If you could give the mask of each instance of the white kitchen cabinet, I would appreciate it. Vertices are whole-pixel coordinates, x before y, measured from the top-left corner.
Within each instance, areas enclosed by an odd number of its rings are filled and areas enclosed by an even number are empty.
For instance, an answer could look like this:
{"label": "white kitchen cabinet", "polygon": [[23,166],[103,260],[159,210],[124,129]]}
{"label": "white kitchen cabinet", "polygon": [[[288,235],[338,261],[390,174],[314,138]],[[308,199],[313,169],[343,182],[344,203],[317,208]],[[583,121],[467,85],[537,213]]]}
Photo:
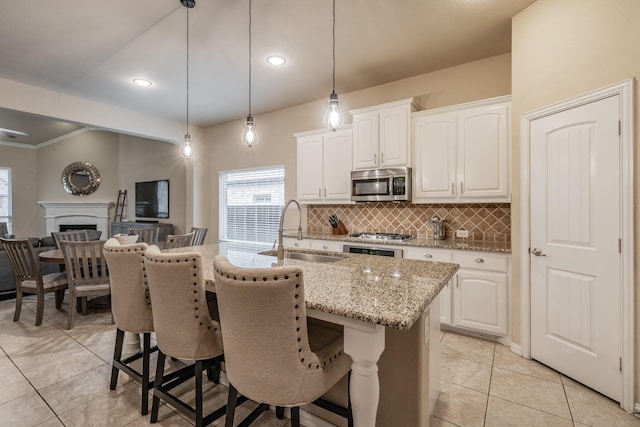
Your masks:
{"label": "white kitchen cabinet", "polygon": [[353,117],[353,170],[359,170],[381,168],[410,166],[410,127],[411,113],[419,108],[413,98],[366,108],[350,111]]}
{"label": "white kitchen cabinet", "polygon": [[309,239],[305,239],[299,240],[297,238],[293,237],[284,237],[283,240],[283,244],[285,248],[302,249],[310,249],[310,241]]}
{"label": "white kitchen cabinet", "polygon": [[325,203],[351,203],[351,182],[350,178],[352,149],[352,134],[350,126],[333,132],[323,130],[296,134],[297,140],[297,198],[299,202],[320,204]]}
{"label": "white kitchen cabinet", "polygon": [[434,248],[422,248],[412,247],[405,249],[405,257],[411,259],[439,262],[452,262],[460,265],[460,269],[452,279],[440,292],[440,321],[441,325],[487,333],[497,336],[508,336],[508,294],[509,272],[509,255],[492,253]]}
{"label": "white kitchen cabinet", "polygon": [[460,268],[453,280],[454,284],[451,291],[452,309],[452,325],[480,332],[484,332],[499,336],[505,336],[508,332],[508,271],[509,261],[507,255],[460,251],[454,251],[452,261],[459,264]]}
{"label": "white kitchen cabinet", "polygon": [[[417,260],[420,260],[436,262],[452,262],[452,251],[443,249],[423,248],[407,248],[404,253],[405,258]],[[451,281],[439,292],[440,308],[440,324],[450,325],[452,321],[451,316]]]}
{"label": "white kitchen cabinet", "polygon": [[413,169],[413,203],[478,202],[510,202],[510,161],[509,156],[510,126],[510,97],[501,97],[483,101],[416,113],[412,117],[412,135],[414,156]]}
{"label": "white kitchen cabinet", "polygon": [[314,250],[318,250],[338,252],[342,252],[342,243],[338,241],[320,240],[310,239],[310,248]]}

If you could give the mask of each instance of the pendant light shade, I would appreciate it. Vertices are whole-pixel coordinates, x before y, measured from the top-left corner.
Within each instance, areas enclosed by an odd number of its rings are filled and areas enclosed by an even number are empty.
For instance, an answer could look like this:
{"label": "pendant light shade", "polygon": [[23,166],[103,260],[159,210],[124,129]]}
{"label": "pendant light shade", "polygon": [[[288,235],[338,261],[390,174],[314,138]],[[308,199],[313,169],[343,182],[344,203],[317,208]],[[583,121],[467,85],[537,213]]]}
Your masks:
{"label": "pendant light shade", "polygon": [[335,131],[344,125],[344,118],[341,109],[341,105],[335,90],[335,23],[336,19],[335,6],[335,0],[333,0],[333,30],[332,34],[333,38],[333,89],[327,102],[323,122],[325,127],[333,131]]}
{"label": "pendant light shade", "polygon": [[191,137],[189,133],[189,9],[195,7],[195,0],[181,0],[181,4],[187,8],[186,29],[186,43],[187,47],[186,56],[186,123],[187,129],[182,143],[180,149],[180,155],[184,158],[192,158],[194,155],[194,151],[191,142]]}
{"label": "pendant light shade", "polygon": [[243,143],[250,147],[258,143],[258,135],[255,123],[251,113],[251,77],[252,41],[251,27],[252,21],[252,0],[249,0],[249,113],[245,122],[244,121],[244,126],[241,139]]}
{"label": "pendant light shade", "polygon": [[250,147],[254,146],[258,141],[258,136],[257,131],[254,120],[252,116],[248,116],[245,122],[242,135],[242,139],[243,143]]}

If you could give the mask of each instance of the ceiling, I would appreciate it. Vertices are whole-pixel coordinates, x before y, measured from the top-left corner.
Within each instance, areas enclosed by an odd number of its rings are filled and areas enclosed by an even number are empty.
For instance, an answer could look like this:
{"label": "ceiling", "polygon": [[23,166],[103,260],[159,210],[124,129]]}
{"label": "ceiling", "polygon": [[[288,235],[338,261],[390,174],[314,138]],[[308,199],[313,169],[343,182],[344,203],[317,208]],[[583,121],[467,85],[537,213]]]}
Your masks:
{"label": "ceiling", "polygon": [[[0,0],[0,77],[180,121],[186,121],[187,75],[186,57],[187,9],[177,0],[55,0]],[[511,51],[511,18],[535,0],[336,0],[336,93],[341,94]],[[252,111],[255,115],[328,97],[332,87],[332,0],[264,0],[252,2]],[[248,114],[249,20],[249,0],[197,0],[197,6],[189,11],[189,122],[203,127],[243,118]],[[59,122],[39,123],[45,119],[0,109],[0,127],[30,132],[32,136],[10,138],[0,132],[0,141],[40,144],[82,127]],[[287,57],[287,64],[279,67],[268,64],[264,59],[272,53]],[[154,82],[148,89],[132,85],[133,77],[144,77]]]}

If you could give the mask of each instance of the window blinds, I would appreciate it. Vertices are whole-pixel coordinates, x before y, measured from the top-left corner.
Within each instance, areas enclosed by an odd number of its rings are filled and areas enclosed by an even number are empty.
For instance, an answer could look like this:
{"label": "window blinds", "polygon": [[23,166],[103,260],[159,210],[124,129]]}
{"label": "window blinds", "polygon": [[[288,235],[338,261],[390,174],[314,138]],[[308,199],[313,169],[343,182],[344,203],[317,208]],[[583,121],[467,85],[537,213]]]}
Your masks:
{"label": "window blinds", "polygon": [[280,215],[284,204],[284,167],[280,166],[271,168],[221,172],[219,176],[220,186],[220,239],[228,241],[241,241],[271,243],[277,239]]}

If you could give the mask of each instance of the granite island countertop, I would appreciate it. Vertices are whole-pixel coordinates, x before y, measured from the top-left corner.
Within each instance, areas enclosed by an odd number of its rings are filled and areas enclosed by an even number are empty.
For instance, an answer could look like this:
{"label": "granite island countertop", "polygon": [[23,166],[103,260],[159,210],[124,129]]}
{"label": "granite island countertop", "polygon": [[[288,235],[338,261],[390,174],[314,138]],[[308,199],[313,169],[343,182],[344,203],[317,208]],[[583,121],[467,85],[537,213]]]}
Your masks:
{"label": "granite island countertop", "polygon": [[[327,233],[317,233],[303,232],[303,239],[330,240],[335,241],[355,243],[362,243],[378,245],[390,245],[402,247],[436,248],[460,250],[467,250],[511,254],[511,242],[493,242],[466,240],[456,240],[452,239],[440,240],[430,239],[418,237],[403,241],[374,240],[351,237],[348,235],[335,235]],[[296,238],[297,234],[287,229],[284,234],[285,237]]]}
{"label": "granite island countertop", "polygon": [[[285,258],[285,264],[298,266],[303,270],[306,308],[315,310],[400,330],[409,330],[459,268],[458,264],[411,260],[407,259],[330,252],[312,251],[340,257],[338,261],[329,263],[311,262]],[[227,242],[199,246],[171,249],[166,252],[200,252],[204,260],[204,272],[207,286],[214,287],[213,258],[218,254],[226,256],[232,264],[242,267],[271,267],[277,260],[275,256],[261,255],[260,252],[271,250],[271,245],[243,244]]]}

